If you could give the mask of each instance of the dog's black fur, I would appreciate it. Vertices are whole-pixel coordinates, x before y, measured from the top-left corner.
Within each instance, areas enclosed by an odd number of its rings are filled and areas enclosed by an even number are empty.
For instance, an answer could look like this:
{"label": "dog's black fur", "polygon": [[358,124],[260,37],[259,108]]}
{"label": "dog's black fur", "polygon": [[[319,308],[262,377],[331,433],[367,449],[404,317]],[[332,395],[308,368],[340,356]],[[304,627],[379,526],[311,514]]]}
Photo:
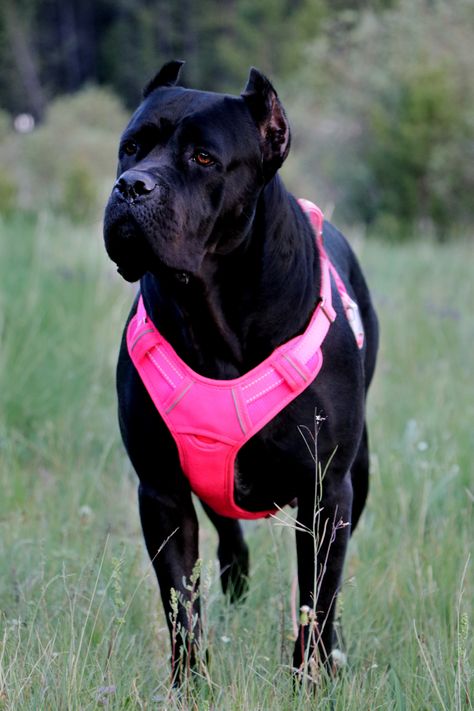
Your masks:
{"label": "dog's black fur", "polygon": [[[107,251],[125,280],[139,280],[147,314],[185,362],[198,373],[211,378],[226,379],[238,377],[265,359],[276,347],[303,331],[315,307],[320,290],[320,265],[314,233],[308,221],[276,173],[289,151],[290,133],[286,116],[272,85],[253,68],[243,95],[237,97],[191,90],[176,86],[182,62],[169,62],[145,89],[144,98],[122,136],[117,180],[106,208],[104,231]],[[240,449],[235,476],[235,503],[250,511],[267,510],[296,499],[298,525],[296,536],[300,603],[316,610],[319,627],[318,650],[321,660],[328,662],[333,643],[334,608],[350,532],[354,530],[365,503],[368,487],[368,447],[365,423],[365,395],[374,370],[378,336],[376,318],[362,272],[346,240],[330,223],[324,222],[324,239],[328,254],[359,307],[365,330],[365,349],[359,351],[333,284],[333,302],[338,315],[323,344],[324,364],[315,382]],[[156,571],[169,624],[171,587],[188,599],[190,592],[183,586],[198,558],[198,524],[189,484],[180,467],[176,446],[133,366],[123,340],[119,358],[117,378],[120,426],[125,446],[139,478],[139,507],[146,545]],[[245,591],[248,572],[248,553],[239,522],[222,517],[205,507],[217,530],[223,589],[236,598]],[[314,431],[315,412],[324,418],[316,441],[322,471],[329,465],[321,487],[318,482],[315,463],[299,432],[300,425]],[[297,669],[303,662],[300,641],[295,645],[294,664]],[[178,619],[185,630],[189,619],[181,604]],[[313,530],[320,542],[316,561]],[[316,499],[322,513],[314,519]]]}

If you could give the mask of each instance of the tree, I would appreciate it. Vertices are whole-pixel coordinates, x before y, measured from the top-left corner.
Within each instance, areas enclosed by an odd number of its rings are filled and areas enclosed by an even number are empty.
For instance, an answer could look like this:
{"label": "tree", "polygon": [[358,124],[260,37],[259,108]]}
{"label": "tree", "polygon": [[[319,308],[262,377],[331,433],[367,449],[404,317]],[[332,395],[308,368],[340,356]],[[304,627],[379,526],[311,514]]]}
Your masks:
{"label": "tree", "polygon": [[314,37],[327,10],[325,0],[233,0],[202,0],[198,3],[188,0],[96,0],[92,3],[81,0],[4,0],[0,14],[0,38],[5,39],[0,48],[0,98],[3,106],[12,111],[29,110],[41,119],[48,101],[59,94],[76,90],[86,82],[105,84],[114,88],[128,105],[136,105],[143,85],[165,61],[175,58],[186,59],[187,65],[184,76],[190,84],[213,90],[235,90],[242,85],[249,65],[255,65],[273,76],[289,76],[302,60],[307,41]]}
{"label": "tree", "polygon": [[5,39],[7,63],[10,58],[10,72],[6,71],[6,76],[12,79],[11,94],[13,106],[17,105],[19,110],[28,110],[38,119],[42,118],[46,103],[46,98],[40,78],[38,68],[38,61],[31,42],[31,14],[26,12],[19,13],[14,3],[6,2],[1,11],[1,33]]}

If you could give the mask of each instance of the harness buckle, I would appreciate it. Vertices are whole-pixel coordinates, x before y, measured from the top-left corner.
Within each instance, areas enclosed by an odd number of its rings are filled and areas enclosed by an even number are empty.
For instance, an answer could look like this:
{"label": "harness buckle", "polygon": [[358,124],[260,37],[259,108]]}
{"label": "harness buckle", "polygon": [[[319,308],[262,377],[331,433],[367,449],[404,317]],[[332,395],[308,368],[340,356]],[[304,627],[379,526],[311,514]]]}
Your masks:
{"label": "harness buckle", "polygon": [[290,351],[273,360],[272,364],[277,373],[281,376],[292,391],[297,392],[303,390],[311,381],[311,373],[305,365]]}

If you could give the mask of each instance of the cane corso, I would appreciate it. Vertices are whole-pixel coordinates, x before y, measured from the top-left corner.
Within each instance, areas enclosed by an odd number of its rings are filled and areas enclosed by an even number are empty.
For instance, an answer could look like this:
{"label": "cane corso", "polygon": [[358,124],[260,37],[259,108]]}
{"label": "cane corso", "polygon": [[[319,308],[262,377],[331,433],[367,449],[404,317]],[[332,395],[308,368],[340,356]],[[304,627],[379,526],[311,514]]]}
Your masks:
{"label": "cane corso", "polygon": [[[125,281],[139,281],[142,304],[150,326],[197,378],[234,382],[272,357],[276,349],[303,333],[321,301],[322,247],[306,214],[285,187],[277,172],[290,151],[290,128],[282,105],[269,80],[254,68],[250,72],[247,85],[240,97],[194,90],[177,85],[182,62],[167,63],[145,88],[143,101],[134,113],[120,140],[118,175],[105,211],[104,231],[106,249]],[[364,402],[375,365],[378,336],[377,321],[359,264],[342,234],[324,220],[324,248],[353,302],[357,304],[364,332],[364,347],[358,346],[333,274],[329,288],[335,313],[320,350],[323,361],[319,374],[285,407],[242,444],[234,461],[231,498],[238,508],[248,513],[273,510],[291,503],[297,506],[296,545],[300,605],[313,623],[301,625],[294,650],[294,669],[302,669],[305,653],[332,668],[334,610],[349,538],[356,526],[365,503],[368,489],[369,459]],[[199,643],[199,602],[193,594],[193,616],[185,604],[192,594],[187,584],[198,558],[198,523],[190,483],[176,442],[131,359],[125,329],[117,370],[119,421],[124,444],[139,479],[139,509],[145,542],[157,576],[171,633],[178,622],[185,631],[193,618],[194,630],[174,657],[174,675],[179,684],[184,658],[194,655]],[[235,600],[247,590],[248,551],[238,519],[224,515],[205,502],[201,502],[219,535],[218,555],[223,589]],[[172,620],[171,599],[173,588],[179,596],[177,619]],[[305,442],[300,432],[313,432],[316,444]],[[137,296],[127,326],[137,310]]]}

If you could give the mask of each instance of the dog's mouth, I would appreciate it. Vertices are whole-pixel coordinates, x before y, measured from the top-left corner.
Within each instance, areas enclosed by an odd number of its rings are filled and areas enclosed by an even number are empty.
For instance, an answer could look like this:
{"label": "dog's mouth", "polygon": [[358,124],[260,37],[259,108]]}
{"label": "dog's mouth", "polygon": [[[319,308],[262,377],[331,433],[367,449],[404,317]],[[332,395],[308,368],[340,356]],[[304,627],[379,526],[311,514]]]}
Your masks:
{"label": "dog's mouth", "polygon": [[154,219],[152,224],[148,225],[142,215],[131,206],[123,201],[118,201],[112,196],[106,208],[104,219],[104,238],[106,250],[110,258],[117,266],[117,271],[126,281],[133,282],[138,280],[147,272],[169,279],[170,277],[177,283],[185,285],[200,271],[205,254],[205,250],[200,249],[199,245],[177,233],[166,236],[159,234],[163,228]]}
{"label": "dog's mouth", "polygon": [[150,260],[153,256],[144,235],[128,210],[118,210],[109,203],[104,216],[104,240],[107,253],[110,258],[117,266],[118,273],[128,282],[134,282],[139,280],[149,268]]}
{"label": "dog's mouth", "polygon": [[139,267],[129,266],[125,267],[123,266],[117,265],[117,271],[120,276],[126,281],[132,283],[139,281],[146,272],[147,270]]}
{"label": "dog's mouth", "polygon": [[129,263],[126,265],[121,265],[117,262],[117,271],[124,280],[132,283],[140,280],[146,272],[150,272],[158,276],[165,277],[168,281],[171,277],[178,285],[186,286],[190,283],[193,275],[189,272],[182,270],[171,269],[157,259],[155,259],[153,268],[150,268],[150,264],[138,263]]}
{"label": "dog's mouth", "polygon": [[117,267],[117,271],[123,279],[129,282],[135,282],[140,280],[147,271],[167,281],[173,281],[179,285],[184,286],[188,285],[192,278],[194,270],[173,265],[154,254],[146,239],[138,228],[137,229],[127,221],[115,223],[113,230],[105,229],[105,242],[108,255]]}

